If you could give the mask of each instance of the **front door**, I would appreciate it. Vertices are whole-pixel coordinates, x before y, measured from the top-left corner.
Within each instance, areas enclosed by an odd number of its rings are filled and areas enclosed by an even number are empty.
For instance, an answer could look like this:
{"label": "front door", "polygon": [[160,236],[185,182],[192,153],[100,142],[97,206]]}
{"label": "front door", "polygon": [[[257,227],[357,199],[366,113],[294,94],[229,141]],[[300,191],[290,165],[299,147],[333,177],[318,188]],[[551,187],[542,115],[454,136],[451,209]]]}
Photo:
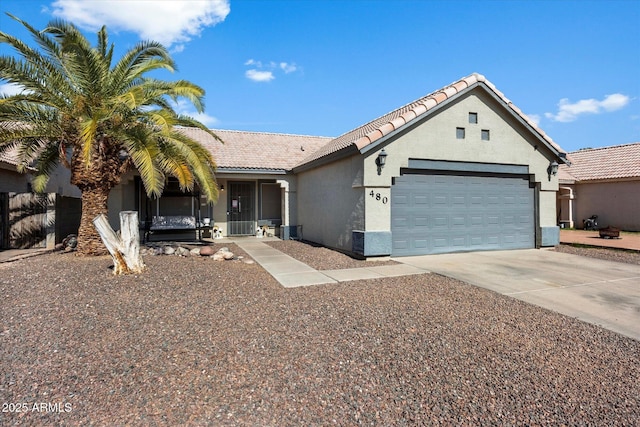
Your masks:
{"label": "front door", "polygon": [[229,182],[228,201],[228,221],[229,235],[254,235],[256,230],[255,221],[255,182]]}

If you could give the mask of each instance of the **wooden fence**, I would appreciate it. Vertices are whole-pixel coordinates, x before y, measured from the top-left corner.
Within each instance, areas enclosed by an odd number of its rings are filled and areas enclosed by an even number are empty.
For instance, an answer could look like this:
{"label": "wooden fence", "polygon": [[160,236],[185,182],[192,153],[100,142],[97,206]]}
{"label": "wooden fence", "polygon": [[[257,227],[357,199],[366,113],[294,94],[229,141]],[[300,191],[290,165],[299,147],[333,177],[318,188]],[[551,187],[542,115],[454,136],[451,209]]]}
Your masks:
{"label": "wooden fence", "polygon": [[68,234],[77,233],[80,219],[81,205],[80,199],[59,196],[54,193],[43,194],[25,193],[0,193],[0,249],[37,248],[52,248]]}

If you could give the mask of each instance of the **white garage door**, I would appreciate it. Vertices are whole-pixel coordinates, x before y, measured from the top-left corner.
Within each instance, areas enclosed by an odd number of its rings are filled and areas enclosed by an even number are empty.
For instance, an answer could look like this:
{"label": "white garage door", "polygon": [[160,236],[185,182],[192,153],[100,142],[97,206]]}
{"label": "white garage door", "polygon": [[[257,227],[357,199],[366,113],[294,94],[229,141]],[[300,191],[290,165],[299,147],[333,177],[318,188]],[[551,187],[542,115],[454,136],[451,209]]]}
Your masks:
{"label": "white garage door", "polygon": [[527,178],[515,177],[435,175],[405,175],[395,178],[391,191],[391,210],[392,254],[398,256],[445,253],[463,251],[535,248],[534,191]]}

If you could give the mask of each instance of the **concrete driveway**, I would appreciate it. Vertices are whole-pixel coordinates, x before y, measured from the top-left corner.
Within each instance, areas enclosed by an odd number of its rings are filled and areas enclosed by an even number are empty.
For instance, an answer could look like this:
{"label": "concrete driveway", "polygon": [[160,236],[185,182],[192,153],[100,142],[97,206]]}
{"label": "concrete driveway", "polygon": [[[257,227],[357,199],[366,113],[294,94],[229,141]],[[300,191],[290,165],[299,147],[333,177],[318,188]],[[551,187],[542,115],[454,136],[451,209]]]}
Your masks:
{"label": "concrete driveway", "polygon": [[601,260],[551,251],[552,250],[521,250],[482,252],[435,255],[394,258],[394,260],[450,277],[540,306],[608,329],[640,341],[640,266]]}

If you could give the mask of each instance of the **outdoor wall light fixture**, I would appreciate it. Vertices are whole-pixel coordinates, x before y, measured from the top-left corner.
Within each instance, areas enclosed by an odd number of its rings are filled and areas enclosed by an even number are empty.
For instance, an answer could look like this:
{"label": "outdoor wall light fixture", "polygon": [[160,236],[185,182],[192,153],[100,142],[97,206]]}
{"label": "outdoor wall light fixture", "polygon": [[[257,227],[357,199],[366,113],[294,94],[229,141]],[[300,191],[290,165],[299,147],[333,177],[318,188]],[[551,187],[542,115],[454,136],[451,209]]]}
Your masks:
{"label": "outdoor wall light fixture", "polygon": [[547,169],[549,180],[550,180],[552,175],[555,176],[556,176],[558,172],[559,165],[554,159],[549,165]]}
{"label": "outdoor wall light fixture", "polygon": [[380,153],[378,155],[375,161],[378,168],[378,173],[380,176],[381,172],[381,171],[384,166],[386,162],[387,153],[383,148]]}
{"label": "outdoor wall light fixture", "polygon": [[224,185],[221,185],[220,188],[221,191],[224,191],[225,190]]}

